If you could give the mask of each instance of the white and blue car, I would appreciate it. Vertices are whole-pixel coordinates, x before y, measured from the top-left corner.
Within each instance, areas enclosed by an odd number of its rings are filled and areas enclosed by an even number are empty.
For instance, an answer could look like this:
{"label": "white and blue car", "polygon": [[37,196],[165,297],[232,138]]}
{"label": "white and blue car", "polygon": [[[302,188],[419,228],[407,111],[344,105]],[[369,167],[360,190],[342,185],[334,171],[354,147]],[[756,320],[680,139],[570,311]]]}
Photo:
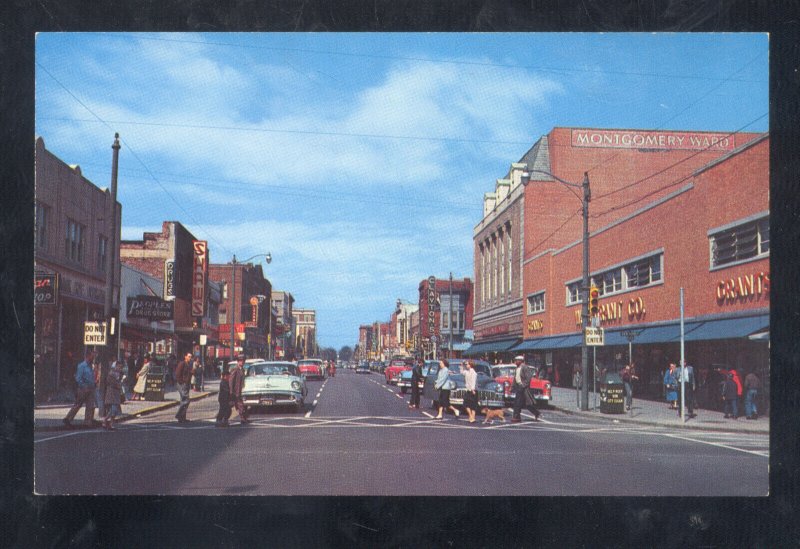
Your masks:
{"label": "white and blue car", "polygon": [[263,361],[250,364],[245,375],[242,396],[244,405],[248,408],[282,406],[290,406],[299,412],[304,410],[307,393],[305,378],[294,363],[279,361]]}

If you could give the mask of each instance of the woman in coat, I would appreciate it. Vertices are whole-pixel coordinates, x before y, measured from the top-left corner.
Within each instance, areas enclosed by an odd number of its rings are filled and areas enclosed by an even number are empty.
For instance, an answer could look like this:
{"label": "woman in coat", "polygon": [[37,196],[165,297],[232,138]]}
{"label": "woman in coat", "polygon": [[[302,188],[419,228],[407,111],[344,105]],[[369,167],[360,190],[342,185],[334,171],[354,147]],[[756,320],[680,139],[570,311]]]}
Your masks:
{"label": "woman in coat", "polygon": [[670,409],[677,409],[678,389],[678,382],[676,372],[676,364],[671,363],[665,373],[663,382],[665,387],[666,401],[669,403]]}
{"label": "woman in coat", "polygon": [[452,406],[449,399],[450,393],[450,387],[451,381],[449,377],[449,362],[443,359],[439,361],[439,371],[434,386],[439,392],[438,405],[438,414],[435,419],[443,419],[443,412],[446,407],[452,410],[457,419],[460,414],[459,410]]}
{"label": "woman in coat", "polygon": [[106,377],[105,386],[104,402],[107,410],[103,423],[104,428],[110,430],[114,430],[113,424],[114,418],[121,415],[121,395],[123,390],[122,385],[122,365],[120,361],[115,361],[113,366]]}
{"label": "woman in coat", "polygon": [[133,400],[144,400],[144,396],[146,385],[146,377],[152,363],[149,354],[146,354],[144,362],[140,369],[136,375],[137,380],[133,390],[134,394]]}
{"label": "woman in coat", "polygon": [[464,376],[465,378],[466,392],[464,396],[464,407],[466,408],[469,418],[469,423],[475,423],[476,419],[475,419],[478,406],[478,397],[476,389],[477,377],[477,373],[474,369],[472,364],[469,360],[464,363],[465,367]]}

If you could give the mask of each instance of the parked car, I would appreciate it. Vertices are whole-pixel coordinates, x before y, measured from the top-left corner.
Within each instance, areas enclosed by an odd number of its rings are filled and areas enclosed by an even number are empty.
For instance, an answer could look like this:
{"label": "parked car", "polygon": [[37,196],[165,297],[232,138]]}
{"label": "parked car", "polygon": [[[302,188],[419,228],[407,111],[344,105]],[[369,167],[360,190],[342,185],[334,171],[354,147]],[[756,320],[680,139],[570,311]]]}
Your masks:
{"label": "parked car", "polygon": [[[477,360],[471,360],[477,375],[476,386],[479,408],[504,408],[504,389],[502,384],[496,382],[491,375],[491,367],[488,362]],[[450,378],[455,384],[455,388],[450,391],[450,403],[454,406],[462,406],[464,401],[464,395],[466,391],[466,386],[463,373],[463,364],[466,359],[449,359]],[[432,401],[432,407],[435,407],[438,396],[438,391],[434,386],[440,367],[438,361],[433,361],[426,375],[423,390],[423,397]]]}
{"label": "parked car", "polygon": [[389,365],[385,368],[384,373],[386,383],[392,385],[397,384],[401,373],[406,370],[411,370],[411,363],[403,359],[392,359]]}
{"label": "parked car", "polygon": [[315,378],[316,379],[324,380],[326,374],[324,365],[322,359],[302,359],[298,361],[297,367],[300,373],[307,379]]}
{"label": "parked car", "polygon": [[250,364],[245,376],[242,396],[244,405],[248,408],[278,406],[292,406],[297,411],[302,411],[307,393],[306,382],[294,363],[278,361],[262,361]]}
{"label": "parked car", "polygon": [[[501,364],[491,366],[491,376],[499,383],[503,385],[504,399],[507,404],[512,404],[515,398],[514,383],[516,364]],[[550,380],[539,378],[539,370],[534,366],[528,366],[533,369],[534,376],[531,380],[530,385],[531,392],[535,400],[542,403],[549,403],[552,397]]]}
{"label": "parked car", "polygon": [[371,373],[370,370],[368,363],[364,362],[361,362],[356,366],[355,371],[357,373],[364,373],[368,374]]}
{"label": "parked car", "polygon": [[[400,377],[397,382],[397,385],[401,392],[405,394],[411,387],[412,370],[405,370],[401,372]],[[429,360],[424,362],[422,369],[423,379],[418,385],[421,390],[424,386],[424,376],[426,376],[429,369],[432,364],[438,364],[438,361]]]}

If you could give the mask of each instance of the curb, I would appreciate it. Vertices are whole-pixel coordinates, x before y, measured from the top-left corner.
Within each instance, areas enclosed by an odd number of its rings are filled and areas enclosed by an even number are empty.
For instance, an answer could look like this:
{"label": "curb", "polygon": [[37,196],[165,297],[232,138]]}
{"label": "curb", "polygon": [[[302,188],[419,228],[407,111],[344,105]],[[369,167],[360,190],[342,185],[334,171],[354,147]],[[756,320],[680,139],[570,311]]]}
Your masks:
{"label": "curb", "polygon": [[556,405],[550,404],[551,407],[566,414],[605,420],[612,422],[616,421],[621,422],[660,427],[672,427],[689,430],[727,432],[733,432],[747,434],[770,435],[769,430],[765,431],[739,428],[733,430],[722,427],[718,427],[693,424],[679,424],[661,423],[652,421],[636,419],[632,419],[625,414],[608,414],[606,415],[590,413],[566,409]]}
{"label": "curb", "polygon": [[[123,414],[114,420],[115,423],[123,422],[143,416],[158,411],[178,406],[181,401],[170,400],[138,411],[131,414]],[[66,428],[60,425],[51,427],[46,427],[36,428],[34,419],[34,430],[39,432],[62,431],[68,431],[76,428],[83,429],[83,426],[76,426],[71,429]],[[218,393],[218,391],[209,391],[194,396],[190,396],[189,401],[193,401],[203,399]]]}

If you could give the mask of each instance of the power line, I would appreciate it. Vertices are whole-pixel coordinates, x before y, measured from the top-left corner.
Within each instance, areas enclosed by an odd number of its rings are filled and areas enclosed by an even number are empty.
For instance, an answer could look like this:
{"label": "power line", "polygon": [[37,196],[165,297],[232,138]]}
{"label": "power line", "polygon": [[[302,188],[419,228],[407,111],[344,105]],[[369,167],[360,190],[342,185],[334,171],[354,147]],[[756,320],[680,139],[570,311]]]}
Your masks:
{"label": "power line", "polygon": [[535,251],[562,229],[570,221],[575,218],[577,214],[582,212],[582,208],[579,208],[569,217],[555,230],[533,247],[530,251],[531,252]]}
{"label": "power line", "polygon": [[[300,53],[349,57],[421,62],[482,67],[492,67],[516,69],[523,69],[535,71],[559,73],[577,73],[604,74],[641,77],[716,81],[720,78],[698,75],[686,75],[628,71],[602,70],[586,68],[576,68],[554,67],[473,61],[438,59],[419,57],[396,56],[379,54],[359,53],[303,48],[296,48],[247,44],[240,44],[212,41],[185,40],[144,36],[140,36],[136,38],[143,40],[231,47],[249,49],[259,49]],[[734,79],[729,81],[748,83],[763,83],[763,80],[741,79]]]}
{"label": "power line", "polygon": [[[151,177],[173,201],[198,227],[202,229],[202,227],[180,203],[172,195],[161,183],[158,179],[135,151],[132,146],[120,137],[120,139],[127,149],[143,167]],[[111,131],[115,131],[112,127],[77,97],[49,71],[37,61],[36,64],[46,73],[62,88],[85,109],[97,119],[101,123],[107,127]],[[226,251],[232,255],[232,252],[218,242],[208,233],[206,233],[210,239],[221,249]]]}

